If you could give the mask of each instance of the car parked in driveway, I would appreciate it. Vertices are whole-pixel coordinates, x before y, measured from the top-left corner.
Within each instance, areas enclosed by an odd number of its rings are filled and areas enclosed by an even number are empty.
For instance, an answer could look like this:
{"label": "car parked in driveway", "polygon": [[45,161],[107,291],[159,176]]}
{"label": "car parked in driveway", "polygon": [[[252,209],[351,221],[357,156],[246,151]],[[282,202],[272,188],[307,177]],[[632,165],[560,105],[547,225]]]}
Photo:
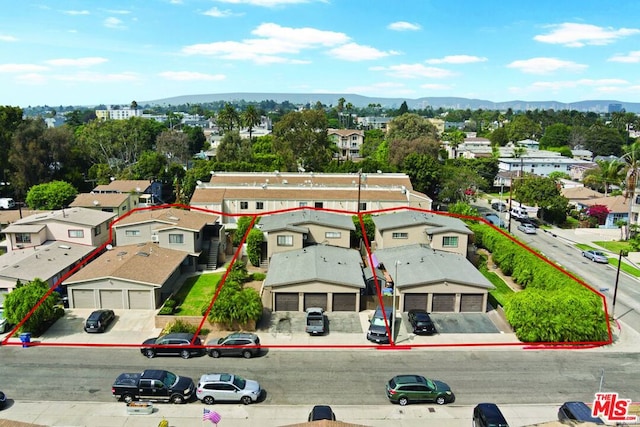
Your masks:
{"label": "car parked in driveway", "polygon": [[6,405],[6,396],[1,390],[0,392],[0,409],[3,409]]}
{"label": "car parked in driveway", "polygon": [[204,348],[199,337],[195,337],[193,333],[170,333],[163,336],[148,339],[142,344],[141,353],[150,359],[158,355],[168,355],[179,356],[185,359],[189,358],[194,355],[198,356],[204,354]]}
{"label": "car parked in driveway", "polygon": [[0,333],[3,333],[8,331],[10,326],[7,319],[4,316],[4,310],[1,306],[0,309]]}
{"label": "car parked in driveway", "polygon": [[309,422],[313,421],[326,420],[336,421],[336,417],[331,407],[327,405],[315,405],[312,409],[308,417]]}
{"label": "car parked in driveway", "polygon": [[603,252],[595,250],[588,250],[582,252],[583,257],[584,257],[594,262],[608,264],[608,261],[609,262],[607,257]]}
{"label": "car parked in driveway", "polygon": [[528,223],[522,223],[517,226],[518,230],[523,232],[526,234],[535,234],[537,233],[536,228],[532,225]]}
{"label": "car parked in driveway", "polygon": [[510,427],[497,405],[493,403],[480,403],[473,409],[473,414],[472,427]]}
{"label": "car parked in driveway", "polygon": [[247,359],[254,357],[260,354],[260,339],[256,334],[250,333],[233,333],[223,338],[216,338],[207,342],[207,346],[215,346],[207,350],[210,357],[217,358],[223,356],[242,356]]}
{"label": "car parked in driveway", "polygon": [[92,312],[86,320],[84,327],[84,331],[88,333],[94,333],[92,332],[100,333],[104,332],[107,328],[115,319],[115,314],[113,310],[105,309],[97,310]]}
{"label": "car parked in driveway", "polygon": [[429,379],[419,375],[398,375],[389,380],[386,386],[386,393],[389,400],[393,403],[397,403],[404,407],[407,403],[421,402],[434,402],[441,405],[455,401],[455,397],[449,386],[443,382]]}
{"label": "car parked in driveway", "polygon": [[435,326],[428,313],[424,310],[416,309],[412,309],[407,314],[410,325],[411,324],[414,334],[421,335],[432,335],[437,333]]}
{"label": "car parked in driveway", "polygon": [[245,379],[239,376],[226,373],[209,373],[201,376],[196,389],[196,397],[206,404],[212,404],[217,401],[234,402],[239,402],[247,405],[256,401],[260,398],[262,391],[260,384],[256,381]]}

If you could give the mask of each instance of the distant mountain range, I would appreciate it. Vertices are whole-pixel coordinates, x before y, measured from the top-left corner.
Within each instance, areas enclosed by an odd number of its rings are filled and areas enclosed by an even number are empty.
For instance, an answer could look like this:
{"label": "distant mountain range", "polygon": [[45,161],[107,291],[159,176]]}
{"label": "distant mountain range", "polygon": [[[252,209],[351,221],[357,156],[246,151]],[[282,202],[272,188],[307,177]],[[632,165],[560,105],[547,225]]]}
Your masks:
{"label": "distant mountain range", "polygon": [[405,98],[393,98],[371,97],[353,94],[307,93],[222,93],[215,94],[185,95],[149,101],[138,102],[139,105],[167,105],[200,104],[221,101],[227,102],[238,101],[256,102],[271,100],[280,103],[287,101],[297,105],[314,104],[319,101],[326,105],[337,105],[339,99],[342,98],[360,108],[366,107],[370,104],[379,104],[385,108],[398,108],[405,100],[410,109],[423,109],[430,106],[435,109],[442,107],[446,109],[466,109],[475,110],[480,109],[504,111],[510,108],[514,111],[521,111],[538,109],[543,110],[551,109],[556,110],[572,110],[601,113],[609,111],[611,105],[619,105],[627,112],[640,113],[640,103],[624,102],[613,100],[588,100],[569,103],[565,103],[554,101],[528,101],[516,100],[501,102],[494,102],[486,100],[454,97],[424,97],[415,99]]}

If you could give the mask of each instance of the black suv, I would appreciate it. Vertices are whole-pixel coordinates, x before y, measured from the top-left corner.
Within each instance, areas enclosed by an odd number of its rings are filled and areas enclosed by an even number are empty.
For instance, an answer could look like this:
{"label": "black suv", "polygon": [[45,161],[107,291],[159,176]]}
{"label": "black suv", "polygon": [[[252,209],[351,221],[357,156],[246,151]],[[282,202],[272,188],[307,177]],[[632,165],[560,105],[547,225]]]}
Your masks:
{"label": "black suv", "polygon": [[194,355],[198,356],[204,354],[204,349],[200,338],[191,333],[170,333],[163,336],[148,339],[142,344],[141,353],[150,359],[158,355],[171,355],[180,356],[185,359],[187,359]]}
{"label": "black suv", "polygon": [[312,421],[327,420],[336,421],[336,417],[331,407],[327,405],[315,405],[312,409],[308,417],[308,421]]}
{"label": "black suv", "polygon": [[412,327],[414,333],[418,335],[423,334],[428,335],[432,335],[437,333],[435,326],[428,313],[424,310],[417,309],[413,309],[408,312],[408,319]]}
{"label": "black suv", "polygon": [[493,403],[480,403],[474,408],[473,415],[473,427],[509,427],[509,426],[503,415],[497,405]]}
{"label": "black suv", "polygon": [[85,332],[90,333],[96,332],[100,333],[105,331],[108,326],[114,321],[115,317],[114,310],[104,309],[100,310],[93,311],[85,321],[84,330]]}
{"label": "black suv", "polygon": [[260,339],[256,334],[250,333],[233,333],[223,338],[210,340],[206,345],[215,347],[208,349],[208,354],[212,357],[217,358],[221,356],[242,356],[247,359],[259,355],[260,351]]}
{"label": "black suv", "polygon": [[577,422],[581,423],[586,422],[592,423],[598,425],[604,425],[605,423],[599,418],[593,417],[591,410],[584,402],[575,401],[571,402],[566,402],[558,409],[558,421],[564,421]]}

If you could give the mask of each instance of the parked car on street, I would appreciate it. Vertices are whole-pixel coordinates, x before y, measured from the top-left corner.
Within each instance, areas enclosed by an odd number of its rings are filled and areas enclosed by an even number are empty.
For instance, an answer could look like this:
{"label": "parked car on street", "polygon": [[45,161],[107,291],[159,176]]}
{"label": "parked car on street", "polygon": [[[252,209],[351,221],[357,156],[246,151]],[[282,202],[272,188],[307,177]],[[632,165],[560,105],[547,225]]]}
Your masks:
{"label": "parked car on street", "polygon": [[243,378],[239,376],[226,373],[209,373],[201,376],[196,389],[196,397],[206,404],[212,404],[217,401],[240,402],[246,405],[257,401],[260,397],[262,393],[262,389],[257,381],[249,380]]}
{"label": "parked car on street", "polygon": [[413,333],[420,335],[423,334],[428,335],[432,335],[437,333],[435,326],[428,313],[424,310],[417,309],[413,309],[408,312],[408,319],[413,329]]}
{"label": "parked car on street", "polygon": [[449,386],[443,382],[429,379],[419,375],[398,375],[389,380],[386,386],[386,393],[389,400],[393,403],[397,403],[404,407],[407,403],[421,402],[434,402],[441,405],[455,401],[455,397]]}
{"label": "parked car on street", "polygon": [[497,405],[493,403],[480,403],[473,409],[473,418],[472,427],[510,427]]}
{"label": "parked car on street", "polygon": [[150,359],[158,355],[172,355],[181,357],[187,359],[194,355],[198,356],[204,354],[204,348],[199,337],[194,337],[193,333],[170,333],[163,336],[148,339],[142,344],[141,353]]}
{"label": "parked car on street", "polygon": [[536,228],[532,225],[528,223],[522,223],[517,226],[518,230],[523,232],[526,234],[535,234],[537,233]]}
{"label": "parked car on street", "polygon": [[491,204],[492,209],[493,209],[499,212],[504,212],[508,209],[506,204],[502,202],[495,202]]}
{"label": "parked car on street", "polygon": [[145,370],[141,373],[123,373],[118,376],[112,386],[112,393],[115,398],[129,403],[135,400],[142,400],[165,401],[177,404],[188,402],[192,398],[195,386],[191,378],[183,376],[179,376],[169,371],[163,370],[149,369],[151,370]]}
{"label": "parked car on street", "polygon": [[223,338],[216,338],[207,342],[207,346],[215,346],[208,349],[209,356],[216,358],[223,356],[242,356],[247,359],[254,357],[260,354],[260,339],[256,334],[250,333],[233,333]]}
{"label": "parked car on street", "polygon": [[115,319],[115,314],[113,310],[105,309],[93,311],[85,321],[84,330],[85,332],[90,333],[95,332],[100,333],[104,332],[107,328]]}
{"label": "parked car on street", "polygon": [[488,221],[492,224],[497,227],[504,228],[506,228],[505,224],[503,220],[499,218],[499,216],[494,213],[489,213],[485,214],[486,221]]}
{"label": "parked car on street", "polygon": [[582,252],[583,257],[584,257],[594,262],[608,264],[608,261],[609,262],[607,257],[603,252],[595,250],[588,250]]}
{"label": "parked car on street", "polygon": [[308,417],[309,422],[313,421],[326,420],[336,421],[336,417],[331,407],[327,405],[315,405],[312,409]]}

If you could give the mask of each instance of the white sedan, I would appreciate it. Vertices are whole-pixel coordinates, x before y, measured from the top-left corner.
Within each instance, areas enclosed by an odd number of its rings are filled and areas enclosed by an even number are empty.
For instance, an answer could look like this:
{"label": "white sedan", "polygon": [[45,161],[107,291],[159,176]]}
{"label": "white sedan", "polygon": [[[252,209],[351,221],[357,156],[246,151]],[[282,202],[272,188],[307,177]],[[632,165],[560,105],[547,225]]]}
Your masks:
{"label": "white sedan", "polygon": [[525,233],[526,234],[536,234],[536,228],[531,224],[525,223],[517,226],[517,229]]}

